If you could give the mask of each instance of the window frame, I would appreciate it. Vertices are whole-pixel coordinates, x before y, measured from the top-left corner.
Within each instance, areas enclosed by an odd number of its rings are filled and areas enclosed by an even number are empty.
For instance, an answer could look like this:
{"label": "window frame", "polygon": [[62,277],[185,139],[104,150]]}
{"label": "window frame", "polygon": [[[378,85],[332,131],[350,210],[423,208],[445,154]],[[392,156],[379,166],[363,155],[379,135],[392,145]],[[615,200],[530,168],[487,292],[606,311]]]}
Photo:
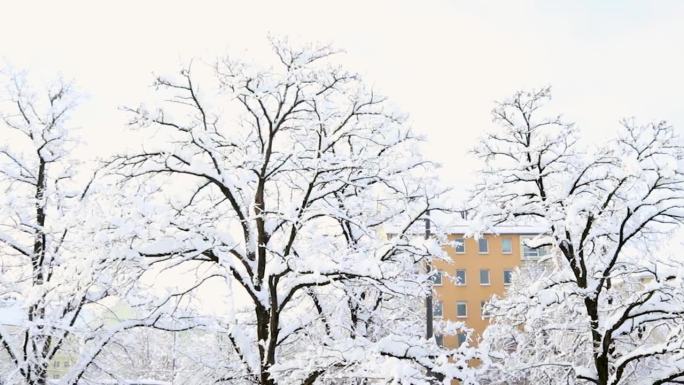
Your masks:
{"label": "window frame", "polygon": [[465,254],[466,252],[466,246],[465,237],[457,237],[454,241],[454,243],[458,242],[460,241],[463,249],[462,251],[459,251],[457,246],[454,244],[454,250],[456,254]]}
{"label": "window frame", "polygon": [[[487,238],[483,237],[478,239],[478,254],[484,255],[489,254],[489,242]],[[486,250],[484,251],[482,251],[480,246],[481,246],[480,242],[481,242],[484,241],[486,246]]]}
{"label": "window frame", "polygon": [[[440,270],[435,269],[435,270],[432,271],[430,276],[430,280],[433,286],[442,286],[443,284],[443,272]],[[437,283],[434,279],[433,281],[433,277],[439,277],[439,281]]]}
{"label": "window frame", "polygon": [[[501,239],[501,250],[502,254],[507,255],[509,255],[513,253],[513,241],[511,237],[504,237],[502,238]],[[507,241],[508,241],[510,249],[508,250],[510,251],[505,251],[504,246],[504,242]]]}
{"label": "window frame", "polygon": [[482,300],[480,303],[480,314],[482,319],[487,319],[491,317],[487,314],[485,314],[484,307],[487,302],[486,300]]}
{"label": "window frame", "polygon": [[[512,283],[512,278],[513,270],[511,269],[504,269],[503,272],[503,285],[506,286],[510,286]],[[508,272],[511,280],[508,282],[506,282],[506,278]]]}
{"label": "window frame", "polygon": [[[534,239],[537,236],[533,235],[525,235],[520,237],[520,244],[521,250],[520,254],[522,260],[533,260],[538,259],[546,255],[544,251],[545,247],[531,248],[525,245],[525,241]],[[527,249],[534,251],[536,255],[527,255],[526,250]]]}
{"label": "window frame", "polygon": [[[457,301],[456,304],[456,318],[462,319],[464,318],[468,318],[468,309],[467,302],[465,301]],[[463,308],[465,311],[464,315],[459,315],[459,305],[463,305]]]}
{"label": "window frame", "polygon": [[[443,305],[442,301],[435,299],[433,299],[432,308],[432,314],[433,318],[442,318],[444,313],[443,309]],[[437,314],[436,309],[439,308],[439,314]]]}
{"label": "window frame", "polygon": [[[465,269],[457,269],[455,273],[454,285],[457,286],[466,286],[467,284],[467,270]],[[458,282],[458,273],[462,271],[463,273],[463,282],[461,283]]]}
{"label": "window frame", "polygon": [[[491,273],[490,269],[480,269],[479,279],[481,287],[482,286],[491,286],[492,282],[491,277]],[[482,275],[483,271],[487,273],[487,283],[483,283],[482,280],[483,276]]]}

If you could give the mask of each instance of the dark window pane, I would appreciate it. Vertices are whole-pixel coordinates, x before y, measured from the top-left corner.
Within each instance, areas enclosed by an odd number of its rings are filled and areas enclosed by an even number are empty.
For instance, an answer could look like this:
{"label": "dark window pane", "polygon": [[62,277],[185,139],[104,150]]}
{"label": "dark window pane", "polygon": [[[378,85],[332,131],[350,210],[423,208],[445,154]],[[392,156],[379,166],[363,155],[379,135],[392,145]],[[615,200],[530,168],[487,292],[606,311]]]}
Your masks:
{"label": "dark window pane", "polygon": [[465,240],[462,238],[457,238],[454,243],[455,251],[458,253],[464,253],[465,251]]}
{"label": "dark window pane", "polygon": [[478,249],[479,253],[488,253],[488,240],[484,238],[480,238],[478,241]]}

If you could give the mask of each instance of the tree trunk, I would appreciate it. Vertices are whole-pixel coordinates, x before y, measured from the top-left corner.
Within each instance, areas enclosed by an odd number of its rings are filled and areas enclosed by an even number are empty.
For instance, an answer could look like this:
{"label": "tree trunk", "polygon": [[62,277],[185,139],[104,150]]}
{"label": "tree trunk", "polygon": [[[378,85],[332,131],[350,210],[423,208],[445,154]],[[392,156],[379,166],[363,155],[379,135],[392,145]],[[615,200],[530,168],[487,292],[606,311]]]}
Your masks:
{"label": "tree trunk", "polygon": [[598,330],[599,323],[598,306],[597,301],[590,299],[585,299],[585,307],[590,318],[593,349],[594,363],[597,375],[597,385],[607,385],[608,383],[609,372],[608,367],[608,358],[604,348],[605,342],[602,335]]}

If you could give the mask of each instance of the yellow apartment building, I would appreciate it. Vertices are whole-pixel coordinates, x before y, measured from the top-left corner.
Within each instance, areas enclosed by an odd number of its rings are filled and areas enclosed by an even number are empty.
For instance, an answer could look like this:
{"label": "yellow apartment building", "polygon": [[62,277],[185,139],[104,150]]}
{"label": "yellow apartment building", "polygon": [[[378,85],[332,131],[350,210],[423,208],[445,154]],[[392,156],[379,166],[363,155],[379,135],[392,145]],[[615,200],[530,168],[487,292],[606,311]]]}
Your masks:
{"label": "yellow apartment building", "polygon": [[[449,245],[445,248],[450,257],[448,261],[435,261],[433,267],[435,274],[433,278],[433,316],[436,321],[440,320],[461,321],[474,331],[470,341],[476,345],[489,322],[482,310],[482,305],[494,295],[504,295],[506,288],[511,282],[513,270],[529,261],[535,261],[543,254],[543,250],[527,247],[522,241],[533,238],[541,233],[541,229],[533,227],[497,227],[494,233],[482,235],[479,239],[465,237],[466,229],[455,229],[449,237]],[[448,347],[456,347],[465,341],[465,332],[455,335],[436,335],[437,342]]]}

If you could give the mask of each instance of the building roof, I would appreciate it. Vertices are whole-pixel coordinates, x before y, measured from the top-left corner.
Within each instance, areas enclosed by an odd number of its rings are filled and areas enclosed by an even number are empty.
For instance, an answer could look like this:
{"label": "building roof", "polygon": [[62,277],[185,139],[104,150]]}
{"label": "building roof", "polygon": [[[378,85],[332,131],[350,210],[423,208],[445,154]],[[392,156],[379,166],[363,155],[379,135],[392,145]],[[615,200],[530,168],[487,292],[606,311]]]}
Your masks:
{"label": "building roof", "polygon": [[[548,230],[541,226],[523,225],[519,225],[509,226],[503,225],[494,227],[489,231],[485,231],[484,234],[528,234],[532,235],[543,234]],[[457,225],[455,226],[450,226],[447,228],[449,233],[454,234],[468,234],[473,233],[472,227],[465,225]]]}
{"label": "building roof", "polygon": [[[491,227],[484,230],[475,228],[474,226],[467,224],[464,221],[457,224],[440,224],[440,230],[450,234],[464,234],[470,236],[477,234],[508,234],[535,235],[547,233],[548,229],[538,225],[503,225]],[[426,232],[426,226],[425,221],[417,221],[409,231],[410,234],[417,235],[424,235]],[[402,230],[389,225],[385,227],[388,234],[395,234]],[[434,232],[434,227],[432,231]]]}

